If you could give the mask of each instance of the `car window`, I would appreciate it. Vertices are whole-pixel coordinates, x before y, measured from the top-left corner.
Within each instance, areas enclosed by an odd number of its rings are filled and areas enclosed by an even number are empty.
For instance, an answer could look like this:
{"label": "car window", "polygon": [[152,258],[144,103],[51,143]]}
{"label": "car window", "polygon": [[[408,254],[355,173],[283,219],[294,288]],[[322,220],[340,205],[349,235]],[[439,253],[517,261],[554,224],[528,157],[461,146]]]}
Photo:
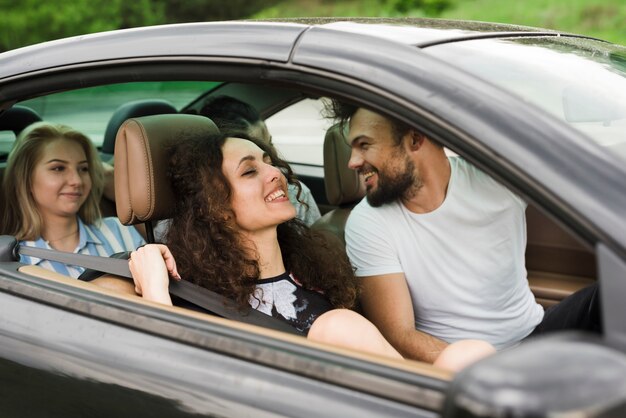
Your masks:
{"label": "car window", "polygon": [[550,38],[527,38],[503,40],[481,40],[447,44],[427,49],[431,53],[520,96],[524,99],[547,111],[587,135],[614,154],[626,161],[626,62],[626,48],[589,39],[548,37]]}
{"label": "car window", "polygon": [[12,145],[15,140],[15,136],[13,132],[9,131],[0,131],[0,156],[5,156],[11,151]]}
{"label": "car window", "polygon": [[291,163],[303,165],[323,166],[323,144],[326,130],[332,125],[332,121],[323,117],[322,112],[324,106],[322,99],[305,99],[280,111],[265,120],[272,137],[272,141],[284,158]]}
{"label": "car window", "polygon": [[[113,84],[69,91],[40,97],[21,102],[20,105],[26,106],[36,111],[47,122],[66,124],[86,134],[99,147],[102,143],[104,134],[107,124],[113,113],[119,106],[128,102],[143,99],[162,99],[170,102],[179,110],[206,91],[220,83],[210,82],[183,82],[144,82]],[[6,139],[0,136],[0,141],[13,141],[14,136],[8,134]]]}

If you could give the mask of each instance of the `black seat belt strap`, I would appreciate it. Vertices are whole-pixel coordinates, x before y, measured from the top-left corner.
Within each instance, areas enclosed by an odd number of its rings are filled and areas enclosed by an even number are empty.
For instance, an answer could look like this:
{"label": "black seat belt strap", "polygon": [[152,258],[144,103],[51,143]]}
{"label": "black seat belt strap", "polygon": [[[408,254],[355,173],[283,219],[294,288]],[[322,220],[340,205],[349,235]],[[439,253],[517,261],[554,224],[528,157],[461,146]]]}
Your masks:
{"label": "black seat belt strap", "polygon": [[[231,301],[212,291],[187,281],[170,281],[169,292],[182,299],[192,303],[217,315],[225,318],[298,335],[304,335],[293,327],[278,319],[264,314],[252,308],[242,311],[236,308]],[[69,264],[91,269],[132,279],[127,260],[112,258],[71,253],[26,246],[16,246],[15,255],[19,260],[18,254]]]}

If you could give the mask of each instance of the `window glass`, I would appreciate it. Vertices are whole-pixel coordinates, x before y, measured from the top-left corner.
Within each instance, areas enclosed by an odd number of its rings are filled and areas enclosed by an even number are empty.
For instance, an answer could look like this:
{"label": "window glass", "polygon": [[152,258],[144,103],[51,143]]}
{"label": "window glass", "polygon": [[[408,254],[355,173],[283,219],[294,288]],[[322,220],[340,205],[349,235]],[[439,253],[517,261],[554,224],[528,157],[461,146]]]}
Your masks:
{"label": "window glass", "polygon": [[267,127],[272,137],[272,142],[284,158],[291,163],[306,165],[323,166],[323,144],[326,130],[332,125],[332,121],[322,116],[323,104],[322,99],[305,99],[276,113],[266,120]]}
{"label": "window glass", "polygon": [[4,160],[8,154],[12,147],[12,145],[15,139],[15,134],[11,131],[0,131],[0,160]]}
{"label": "window glass", "polygon": [[115,110],[121,105],[131,101],[147,99],[159,99],[169,101],[179,110],[206,91],[220,83],[210,82],[185,82],[141,82],[116,84],[69,91],[45,96],[21,102],[20,105],[29,107],[37,112],[44,121],[68,125],[88,135],[97,147],[101,145],[107,124]]}
{"label": "window glass", "polygon": [[626,68],[626,48],[599,41],[578,38],[554,37],[539,38],[519,38],[512,40],[480,40],[446,44],[426,49],[430,53],[440,57],[476,75],[518,95],[581,131],[615,155],[626,160]]}

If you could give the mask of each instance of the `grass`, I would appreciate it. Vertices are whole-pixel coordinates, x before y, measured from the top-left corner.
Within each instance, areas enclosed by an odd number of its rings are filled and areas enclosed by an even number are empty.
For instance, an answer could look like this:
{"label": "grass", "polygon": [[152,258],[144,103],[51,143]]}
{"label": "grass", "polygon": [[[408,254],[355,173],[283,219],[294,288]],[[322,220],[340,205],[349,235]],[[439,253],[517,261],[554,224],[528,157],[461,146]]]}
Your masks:
{"label": "grass", "polygon": [[460,0],[454,9],[446,11],[441,17],[447,18],[477,20],[496,22],[511,23],[547,28],[593,36],[613,42],[626,45],[626,3],[622,0],[526,0],[522,2],[513,2],[494,0]]}
{"label": "grass", "polygon": [[[626,1],[622,0],[532,0],[516,1],[494,0],[453,0],[454,5],[438,17],[450,19],[461,19],[508,23],[553,29],[596,37],[626,46]],[[282,3],[258,13],[254,18],[305,17],[320,17],[327,16],[346,17],[350,16],[375,17],[401,16],[391,8],[386,0],[335,0],[287,0]],[[425,13],[417,8],[402,16],[423,17]]]}

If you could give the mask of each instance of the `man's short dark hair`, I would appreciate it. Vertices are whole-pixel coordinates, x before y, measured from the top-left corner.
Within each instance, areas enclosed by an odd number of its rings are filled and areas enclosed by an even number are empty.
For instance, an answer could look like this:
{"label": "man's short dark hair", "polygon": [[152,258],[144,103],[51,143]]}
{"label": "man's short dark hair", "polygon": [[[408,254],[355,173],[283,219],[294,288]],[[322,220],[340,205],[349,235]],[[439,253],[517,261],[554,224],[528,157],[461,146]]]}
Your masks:
{"label": "man's short dark hair", "polygon": [[[333,119],[340,124],[342,129],[346,129],[350,120],[356,112],[361,107],[350,103],[340,101],[336,99],[332,99],[328,102],[326,102],[324,111],[326,117]],[[388,116],[384,116],[391,124],[395,141],[399,145],[403,136],[411,129],[410,126],[393,118]]]}

